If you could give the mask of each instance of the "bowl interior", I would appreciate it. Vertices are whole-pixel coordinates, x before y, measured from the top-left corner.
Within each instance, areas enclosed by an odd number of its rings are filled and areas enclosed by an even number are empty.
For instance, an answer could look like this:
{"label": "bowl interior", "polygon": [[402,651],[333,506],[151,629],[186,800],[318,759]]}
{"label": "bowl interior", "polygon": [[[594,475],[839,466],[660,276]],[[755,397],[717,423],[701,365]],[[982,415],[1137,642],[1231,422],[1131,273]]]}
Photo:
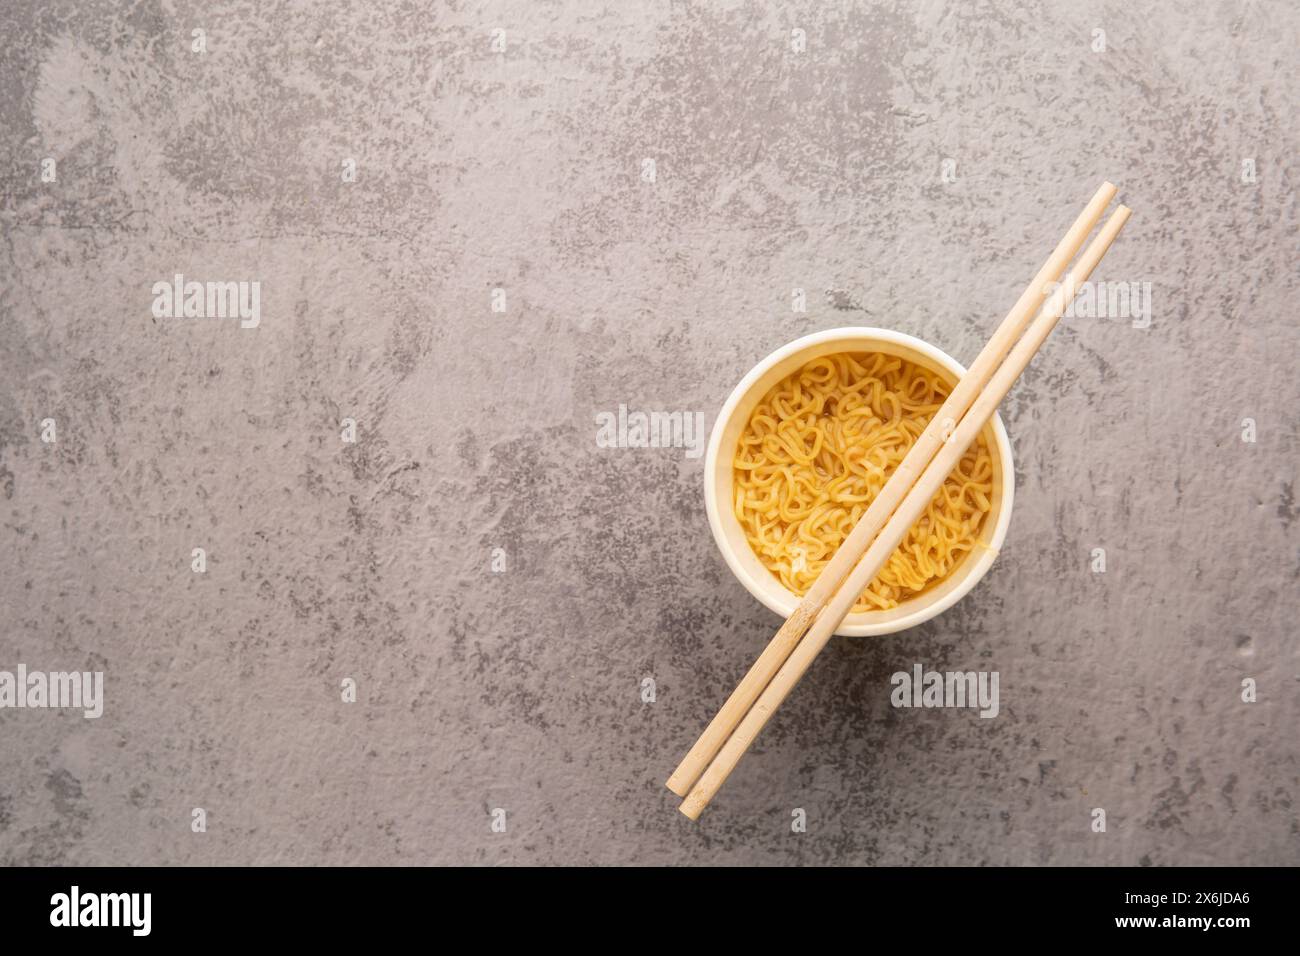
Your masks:
{"label": "bowl interior", "polygon": [[[720,436],[714,436],[717,450],[710,475],[716,500],[713,530],[743,584],[770,609],[787,617],[800,601],[755,555],[733,510],[733,458],[736,444],[756,405],[775,384],[817,357],[844,352],[878,352],[900,357],[933,372],[953,388],[965,369],[944,353],[908,336],[846,330],[833,338],[814,336],[809,344],[782,357],[754,379],[736,401],[724,421],[719,421]],[[891,633],[919,623],[940,613],[967,592],[991,565],[1005,532],[1010,510],[1009,463],[1010,446],[999,418],[995,416],[982,432],[993,462],[992,507],[980,531],[980,546],[967,553],[945,579],[891,609],[850,613],[836,633],[855,636]]]}

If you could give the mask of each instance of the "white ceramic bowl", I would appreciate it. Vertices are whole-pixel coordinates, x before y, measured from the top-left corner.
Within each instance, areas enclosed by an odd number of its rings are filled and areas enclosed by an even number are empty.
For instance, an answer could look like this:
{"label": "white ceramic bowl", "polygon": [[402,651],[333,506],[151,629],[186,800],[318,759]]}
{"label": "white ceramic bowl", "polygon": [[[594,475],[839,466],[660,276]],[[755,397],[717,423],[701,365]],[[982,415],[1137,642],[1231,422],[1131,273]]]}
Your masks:
{"label": "white ceramic bowl", "polygon": [[[966,370],[940,349],[910,335],[878,328],[838,328],[805,336],[767,356],[743,378],[724,404],[712,430],[705,461],[705,500],[710,528],[728,566],[743,585],[763,604],[784,618],[790,616],[800,599],[785,587],[774,574],[765,568],[751,549],[733,510],[733,455],[739,436],[758,402],[779,381],[818,356],[841,352],[882,352],[904,358],[937,373],[952,386]],[[999,416],[995,416],[982,433],[992,453],[994,467],[992,509],[982,528],[981,540],[985,547],[968,553],[941,583],[889,610],[851,613],[836,633],[847,636],[883,635],[900,631],[934,618],[966,595],[987,572],[1004,540],[1010,520],[1014,490],[1011,444]]]}

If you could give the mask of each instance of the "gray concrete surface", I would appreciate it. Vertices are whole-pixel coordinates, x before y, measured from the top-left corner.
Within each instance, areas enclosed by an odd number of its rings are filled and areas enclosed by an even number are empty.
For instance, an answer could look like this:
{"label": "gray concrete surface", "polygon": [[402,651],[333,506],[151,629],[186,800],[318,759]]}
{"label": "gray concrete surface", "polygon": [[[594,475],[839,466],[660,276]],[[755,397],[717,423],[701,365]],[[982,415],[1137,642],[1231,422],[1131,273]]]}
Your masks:
{"label": "gray concrete surface", "polygon": [[[1293,4],[992,4],[124,3],[17,0],[0,10],[0,223],[0,668],[104,671],[105,714],[0,709],[0,863],[1292,864],[1300,862],[1297,767],[1297,449],[1296,10]],[[699,461],[676,449],[599,449],[594,415],[619,408],[715,412],[740,376],[767,352],[801,334],[838,325],[881,325],[924,337],[967,363],[1101,179],[1114,179],[1136,215],[1097,278],[1151,283],[1151,322],[1067,319],[1003,408],[1017,457],[1018,495],[1005,553],[972,596],[930,624],[893,637],[833,642],[698,826],[680,817],[662,782],[779,622],[730,578],[708,534]],[[999,671],[1001,714],[891,708],[890,674],[914,666]],[[153,285],[179,272],[192,279],[260,282],[261,324],[153,316]]]}

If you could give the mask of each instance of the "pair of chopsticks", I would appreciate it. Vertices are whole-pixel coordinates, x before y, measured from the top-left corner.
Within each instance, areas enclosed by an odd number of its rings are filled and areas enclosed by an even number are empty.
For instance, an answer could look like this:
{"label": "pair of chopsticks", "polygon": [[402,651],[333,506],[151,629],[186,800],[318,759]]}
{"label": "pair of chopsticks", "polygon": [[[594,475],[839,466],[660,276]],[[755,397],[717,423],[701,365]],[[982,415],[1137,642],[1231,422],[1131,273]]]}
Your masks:
{"label": "pair of chopsticks", "polygon": [[1086,282],[1130,216],[1130,209],[1120,204],[1062,281],[1062,275],[1116,194],[1116,187],[1107,181],[1098,190],[842,544],[788,620],[783,625],[668,780],[668,789],[685,798],[679,810],[693,820],[699,817],[763,727],[821,651],[864,590],[876,577],[1062,316],[1081,283]]}

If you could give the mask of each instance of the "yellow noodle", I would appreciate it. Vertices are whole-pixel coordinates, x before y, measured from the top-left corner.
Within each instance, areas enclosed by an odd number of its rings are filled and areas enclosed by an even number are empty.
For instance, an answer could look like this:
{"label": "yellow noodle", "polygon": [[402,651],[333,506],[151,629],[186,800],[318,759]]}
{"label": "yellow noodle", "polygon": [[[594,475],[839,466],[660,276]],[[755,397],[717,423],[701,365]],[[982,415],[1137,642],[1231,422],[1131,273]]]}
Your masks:
{"label": "yellow noodle", "polygon": [[[948,385],[934,373],[899,358],[878,353],[844,353],[817,358],[773,387],[756,407],[738,441],[734,462],[734,512],[759,560],[796,594],[804,595],[949,394]],[[965,454],[891,558],[855,604],[854,611],[892,608],[941,580],[974,548],[992,501],[992,459],[982,434]]]}

